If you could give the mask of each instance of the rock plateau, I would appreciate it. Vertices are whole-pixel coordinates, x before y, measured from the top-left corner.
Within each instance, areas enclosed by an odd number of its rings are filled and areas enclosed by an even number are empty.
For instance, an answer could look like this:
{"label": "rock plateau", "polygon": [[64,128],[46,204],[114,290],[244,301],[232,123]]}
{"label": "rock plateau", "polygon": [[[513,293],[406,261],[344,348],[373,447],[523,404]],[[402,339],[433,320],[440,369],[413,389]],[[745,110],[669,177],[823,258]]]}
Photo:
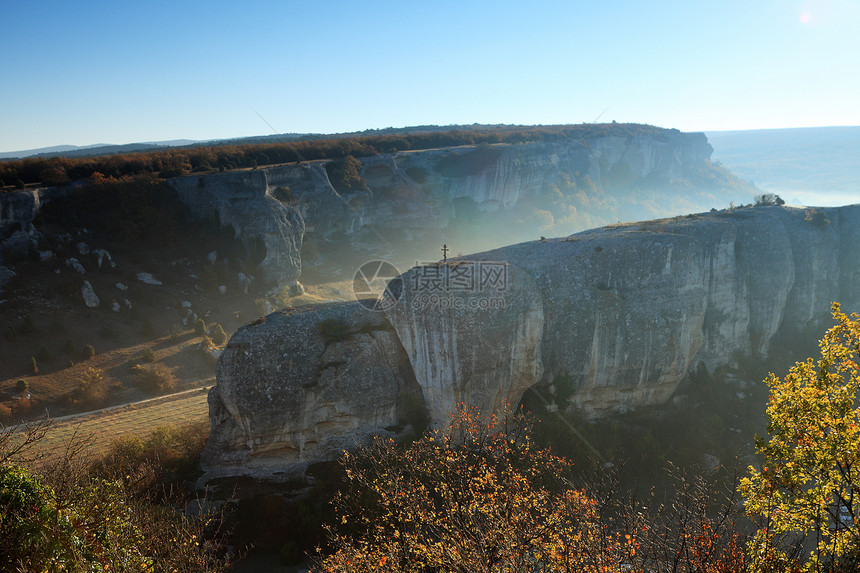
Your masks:
{"label": "rock plateau", "polygon": [[595,417],[628,408],[664,404],[691,370],[729,365],[742,356],[765,357],[780,343],[819,337],[828,321],[830,302],[840,300],[848,311],[860,308],[860,263],[855,252],[860,240],[860,205],[819,210],[776,207],[749,208],[601,228],[562,238],[522,243],[452,261],[415,267],[399,278],[385,312],[367,310],[358,302],[276,312],[237,331],[217,363],[217,383],[210,393],[211,437],[203,456],[210,476],[247,474],[270,479],[297,475],[310,463],[330,459],[374,433],[401,431],[410,414],[425,408],[433,423],[443,423],[457,402],[467,402],[488,412],[504,401],[516,404],[529,386],[569,385],[569,405]]}

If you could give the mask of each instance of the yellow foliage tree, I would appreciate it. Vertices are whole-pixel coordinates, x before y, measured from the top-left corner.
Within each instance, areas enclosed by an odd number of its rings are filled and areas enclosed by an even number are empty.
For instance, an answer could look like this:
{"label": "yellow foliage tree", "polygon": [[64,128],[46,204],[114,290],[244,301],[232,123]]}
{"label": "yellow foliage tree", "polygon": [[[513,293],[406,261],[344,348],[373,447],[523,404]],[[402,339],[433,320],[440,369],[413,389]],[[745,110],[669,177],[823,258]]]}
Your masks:
{"label": "yellow foliage tree", "polygon": [[766,381],[771,390],[767,409],[769,441],[758,439],[757,452],[765,458],[761,471],[750,468],[750,477],[741,481],[740,490],[744,497],[747,513],[762,520],[762,525],[751,546],[751,557],[758,570],[789,570],[792,560],[774,540],[785,535],[802,537],[810,553],[803,566],[805,571],[857,571],[860,548],[860,405],[857,401],[860,384],[860,321],[857,314],[846,315],[835,302],[832,307],[832,315],[836,322],[820,342],[821,358],[798,362],[782,380],[771,373]]}

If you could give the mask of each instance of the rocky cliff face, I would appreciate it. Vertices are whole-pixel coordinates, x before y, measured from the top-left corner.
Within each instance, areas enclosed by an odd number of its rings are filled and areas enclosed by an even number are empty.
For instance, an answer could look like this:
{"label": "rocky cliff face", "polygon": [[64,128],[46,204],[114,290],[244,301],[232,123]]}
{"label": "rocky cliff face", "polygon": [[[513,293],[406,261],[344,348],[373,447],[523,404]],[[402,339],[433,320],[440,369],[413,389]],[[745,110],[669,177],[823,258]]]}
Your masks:
{"label": "rocky cliff face", "polygon": [[207,449],[212,476],[246,473],[271,477],[302,469],[310,463],[337,457],[344,448],[354,447],[372,434],[388,431],[395,435],[404,429],[401,423],[421,408],[420,389],[415,382],[407,357],[389,322],[382,314],[367,310],[357,302],[316,307],[313,311],[279,311],[246,326],[235,333],[218,363],[216,374],[221,383],[217,392],[210,392],[209,401],[212,430]]}
{"label": "rocky cliff face", "polygon": [[541,292],[546,320],[542,352],[547,381],[569,377],[575,389],[571,401],[587,412],[598,414],[616,409],[665,402],[688,371],[702,363],[710,369],[733,363],[738,356],[765,356],[776,336],[805,336],[827,318],[831,301],[842,301],[848,308],[859,309],[860,262],[850,259],[860,223],[860,206],[823,211],[815,224],[806,210],[776,208],[750,208],[723,213],[599,229],[563,239],[517,245],[476,257],[505,260],[533,277]]}
{"label": "rocky cliff face", "polygon": [[[461,250],[485,248],[545,234],[566,233],[605,222],[660,215],[680,209],[695,210],[713,206],[718,188],[707,182],[711,149],[704,135],[657,129],[650,135],[455,148],[380,155],[361,159],[361,175],[368,187],[364,192],[337,192],[326,172],[326,161],[171,179],[170,183],[197,217],[217,217],[249,245],[264,250],[262,267],[267,280],[282,286],[296,280],[304,265],[342,268],[345,249],[353,256],[413,261],[435,253],[425,246],[455,241]],[[677,185],[682,182],[684,200],[670,199],[662,206],[652,191]],[[500,225],[507,229],[504,238],[499,233]]]}
{"label": "rocky cliff face", "polygon": [[[277,288],[293,284],[305,269],[351,273],[359,263],[381,257],[403,263],[436,258],[436,245],[448,242],[461,252],[482,250],[522,240],[564,234],[616,221],[656,217],[726,205],[729,200],[748,200],[755,191],[738,183],[708,162],[712,149],[704,135],[652,128],[638,131],[644,135],[613,136],[613,127],[606,127],[606,136],[533,143],[484,145],[378,155],[359,159],[366,191],[339,192],[338,182],[329,181],[326,160],[178,178],[167,180],[196,218],[213,219],[232,230],[246,246],[246,259],[259,264],[264,281]],[[28,226],[44,201],[67,191],[62,188],[0,194],[0,242],[16,230]],[[617,133],[630,133],[620,126]]]}
{"label": "rocky cliff face", "polygon": [[53,189],[29,189],[4,193],[0,193],[0,292],[15,273],[4,266],[4,253],[11,252],[15,253],[28,251],[31,247],[35,250],[38,234],[32,223],[43,204],[58,196],[64,194],[67,190]]}
{"label": "rocky cliff face", "polygon": [[[366,436],[393,424],[408,394],[418,388],[433,422],[444,422],[457,402],[465,401],[489,411],[505,400],[516,404],[526,389],[540,382],[548,388],[567,386],[570,405],[593,415],[666,402],[687,374],[701,364],[711,369],[732,363],[740,356],[766,356],[777,341],[820,336],[833,300],[841,301],[848,310],[860,309],[860,262],[853,251],[860,238],[860,205],[833,209],[751,208],[602,228],[563,238],[524,243],[441,264],[416,267],[404,275],[385,314],[362,310],[358,304],[334,305],[287,315],[276,313],[260,324],[246,326],[232,338],[218,365],[218,381],[211,394],[212,437],[204,459],[213,475],[248,473],[271,478],[277,472],[295,473],[311,461],[329,459],[355,435]],[[325,331],[338,324],[336,345],[325,344]]]}
{"label": "rocky cliff face", "polygon": [[28,224],[32,221],[38,211],[40,202],[40,192],[32,190],[23,190],[6,193],[0,193],[0,236],[4,236],[15,227]]}
{"label": "rocky cliff face", "polygon": [[300,250],[305,228],[303,218],[297,209],[276,199],[277,183],[286,179],[292,181],[291,172],[297,169],[283,169],[241,171],[225,173],[217,176],[183,177],[171,180],[170,184],[177,192],[181,201],[188,206],[195,217],[212,219],[224,226],[232,227],[236,237],[244,241],[247,252],[259,258],[259,265],[267,281],[282,286],[294,283],[298,278],[300,270]]}

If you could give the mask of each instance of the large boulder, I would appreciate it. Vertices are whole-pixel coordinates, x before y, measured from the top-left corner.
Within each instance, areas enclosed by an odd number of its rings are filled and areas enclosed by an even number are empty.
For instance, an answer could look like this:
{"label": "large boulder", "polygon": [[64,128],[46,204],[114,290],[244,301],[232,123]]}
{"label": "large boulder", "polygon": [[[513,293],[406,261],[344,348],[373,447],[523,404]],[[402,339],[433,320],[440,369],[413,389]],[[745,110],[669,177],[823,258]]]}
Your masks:
{"label": "large boulder", "polygon": [[368,310],[359,303],[342,303],[291,311],[279,311],[242,328],[233,335],[218,361],[216,373],[218,383],[209,393],[211,431],[204,455],[204,464],[210,471],[209,476],[243,474],[274,479],[299,473],[310,463],[337,457],[342,450],[355,446],[375,434],[388,431],[394,434],[408,430],[407,425],[420,417],[422,401],[405,353],[393,329],[383,314]]}

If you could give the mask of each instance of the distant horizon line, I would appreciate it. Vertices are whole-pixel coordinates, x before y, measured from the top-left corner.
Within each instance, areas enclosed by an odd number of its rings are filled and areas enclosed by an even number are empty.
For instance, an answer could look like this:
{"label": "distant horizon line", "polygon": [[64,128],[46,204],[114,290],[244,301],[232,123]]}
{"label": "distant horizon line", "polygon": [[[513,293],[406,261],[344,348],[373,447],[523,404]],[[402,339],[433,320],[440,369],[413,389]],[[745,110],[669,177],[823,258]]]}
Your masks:
{"label": "distant horizon line", "polygon": [[[182,138],[175,138],[160,140],[130,141],[125,143],[57,144],[40,147],[4,151],[0,149],[0,158],[7,159],[18,158],[22,159],[43,153],[84,150],[90,148],[138,145],[151,145],[167,147],[175,146],[179,147],[212,142],[226,142],[237,140],[255,138],[271,138],[281,136],[338,136],[358,134],[369,132],[427,127],[448,127],[453,128],[471,126],[541,127],[585,125],[589,122],[581,123],[537,123],[531,124],[497,123],[418,124],[395,127],[389,126],[350,131],[324,132],[286,132],[274,134],[258,134],[196,139]],[[732,129],[699,129],[685,130],[673,127],[664,127],[646,123],[639,125],[650,125],[664,129],[676,129],[684,133],[728,133],[826,129],[841,129],[860,128],[860,125],[830,125]],[[638,122],[602,122],[606,125],[614,123],[629,124]],[[13,156],[18,153],[30,155]]]}

